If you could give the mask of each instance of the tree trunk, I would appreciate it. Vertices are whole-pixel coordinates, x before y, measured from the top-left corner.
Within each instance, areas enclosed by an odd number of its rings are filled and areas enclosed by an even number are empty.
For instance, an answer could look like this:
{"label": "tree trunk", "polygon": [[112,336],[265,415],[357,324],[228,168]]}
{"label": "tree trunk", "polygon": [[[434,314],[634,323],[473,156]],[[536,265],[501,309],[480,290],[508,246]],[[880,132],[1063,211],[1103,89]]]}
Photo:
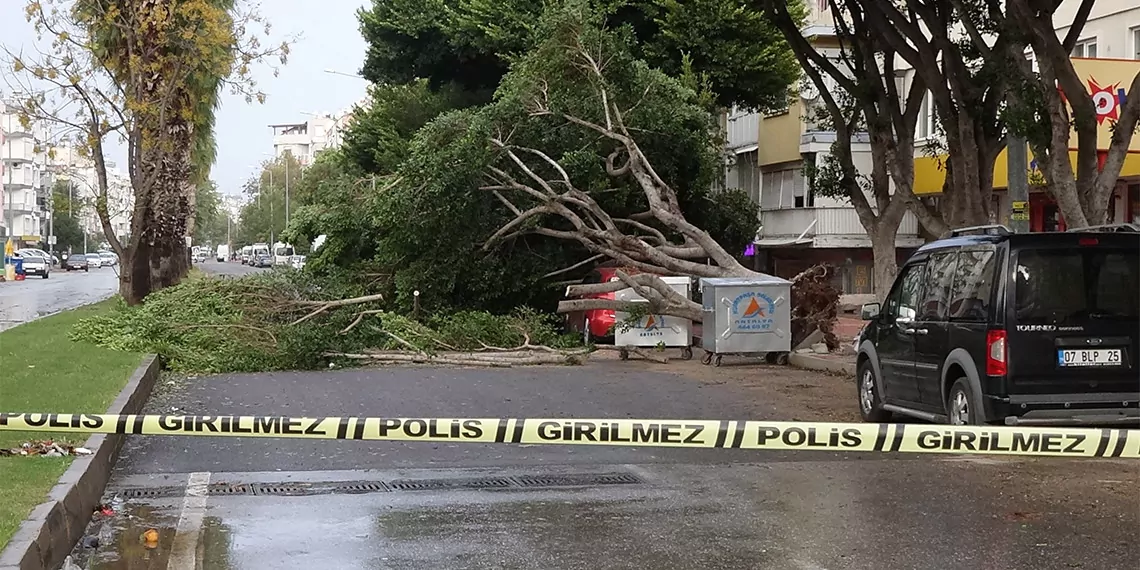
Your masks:
{"label": "tree trunk", "polygon": [[880,301],[884,300],[893,283],[898,271],[896,244],[898,224],[880,224],[876,231],[868,232],[872,245],[873,261],[874,293]]}

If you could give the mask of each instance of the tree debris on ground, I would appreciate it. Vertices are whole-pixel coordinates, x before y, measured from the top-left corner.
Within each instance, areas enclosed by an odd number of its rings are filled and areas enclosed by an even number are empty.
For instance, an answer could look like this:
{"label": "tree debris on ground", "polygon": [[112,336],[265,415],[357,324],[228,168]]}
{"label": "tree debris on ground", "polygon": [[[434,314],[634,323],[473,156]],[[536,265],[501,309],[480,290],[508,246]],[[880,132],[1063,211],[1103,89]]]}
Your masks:
{"label": "tree debris on ground", "polygon": [[45,441],[33,441],[21,443],[21,447],[5,449],[0,447],[0,457],[7,456],[31,456],[56,457],[90,455],[92,451],[84,447],[80,447],[62,444],[49,440]]}
{"label": "tree debris on ground", "polygon": [[72,338],[118,349],[159,354],[168,368],[178,372],[210,373],[325,368],[330,362],[359,363],[427,363],[481,366],[502,366],[579,363],[588,353],[576,336],[560,334],[556,317],[523,308],[507,316],[478,311],[463,311],[417,320],[388,310],[385,293],[372,290],[342,275],[324,277],[284,269],[238,279],[198,279],[156,292],[140,307],[121,306],[114,312],[80,321],[72,332]]}

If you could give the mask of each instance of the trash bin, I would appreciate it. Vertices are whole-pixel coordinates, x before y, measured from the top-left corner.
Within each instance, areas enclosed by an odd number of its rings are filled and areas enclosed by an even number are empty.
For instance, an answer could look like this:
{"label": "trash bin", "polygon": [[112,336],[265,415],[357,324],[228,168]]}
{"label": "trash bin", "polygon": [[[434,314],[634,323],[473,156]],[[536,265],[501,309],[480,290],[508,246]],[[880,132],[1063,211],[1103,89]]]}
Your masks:
{"label": "trash bin", "polygon": [[753,355],[765,354],[773,362],[785,361],[791,349],[791,281],[764,274],[754,277],[740,278],[704,278],[700,280],[704,319],[702,325],[701,346],[706,352],[703,362],[707,364],[714,361],[718,367],[724,354]]}
{"label": "trash bin", "polygon": [[[681,317],[655,314],[648,314],[641,317],[633,326],[627,327],[623,324],[630,316],[628,312],[616,311],[614,333],[616,347],[655,347],[682,348],[682,358],[688,359],[692,358],[692,321]],[[689,298],[691,277],[660,277],[664,282],[685,298]],[[615,301],[648,302],[631,288],[618,291],[615,295]]]}

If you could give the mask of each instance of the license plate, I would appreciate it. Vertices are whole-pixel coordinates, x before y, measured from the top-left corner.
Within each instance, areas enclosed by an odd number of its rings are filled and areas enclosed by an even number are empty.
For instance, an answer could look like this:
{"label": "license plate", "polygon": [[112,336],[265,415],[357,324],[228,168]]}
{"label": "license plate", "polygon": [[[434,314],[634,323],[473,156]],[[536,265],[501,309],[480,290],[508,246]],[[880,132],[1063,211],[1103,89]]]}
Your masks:
{"label": "license plate", "polygon": [[1071,350],[1058,350],[1057,358],[1059,367],[1083,367],[1122,366],[1122,349],[1073,349]]}

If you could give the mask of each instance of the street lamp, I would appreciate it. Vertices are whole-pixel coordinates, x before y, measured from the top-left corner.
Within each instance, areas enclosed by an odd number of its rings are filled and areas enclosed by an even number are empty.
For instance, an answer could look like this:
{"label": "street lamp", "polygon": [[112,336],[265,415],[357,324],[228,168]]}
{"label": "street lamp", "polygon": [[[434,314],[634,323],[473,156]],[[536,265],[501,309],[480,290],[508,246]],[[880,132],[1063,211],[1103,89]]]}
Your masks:
{"label": "street lamp", "polygon": [[[289,221],[290,205],[290,181],[289,160],[286,156],[284,161],[285,175],[285,225],[287,229]],[[272,187],[272,169],[270,169],[270,182]],[[262,153],[266,156],[271,156],[276,157],[270,153]]]}
{"label": "street lamp", "polygon": [[355,73],[351,73],[343,72],[328,68],[327,68],[322,71],[329,74],[339,75],[361,79],[367,79],[362,76]]}

